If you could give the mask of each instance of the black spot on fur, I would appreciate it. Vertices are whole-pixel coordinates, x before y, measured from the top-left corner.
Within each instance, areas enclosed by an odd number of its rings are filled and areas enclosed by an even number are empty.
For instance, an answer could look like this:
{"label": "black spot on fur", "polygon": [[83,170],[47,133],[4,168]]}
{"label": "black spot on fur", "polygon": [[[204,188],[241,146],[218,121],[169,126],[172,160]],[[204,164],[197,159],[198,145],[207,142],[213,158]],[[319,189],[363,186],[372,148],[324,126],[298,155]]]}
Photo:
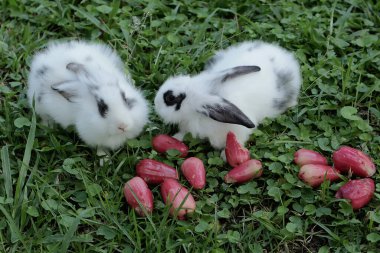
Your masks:
{"label": "black spot on fur", "polygon": [[164,93],[163,96],[164,101],[167,106],[171,106],[176,105],[175,110],[178,111],[181,107],[181,105],[183,101],[186,97],[186,94],[182,93],[181,93],[177,96],[176,97],[173,93],[173,91],[169,90]]}
{"label": "black spot on fur", "polygon": [[228,73],[224,75],[221,81],[222,83],[228,80],[235,78],[239,76],[244,75],[251,73],[260,71],[261,69],[260,67],[256,66],[237,66],[228,71]]}
{"label": "black spot on fur", "polygon": [[137,102],[137,100],[132,98],[128,98],[126,97],[124,92],[121,92],[121,95],[124,102],[129,109],[132,109]]}
{"label": "black spot on fur", "polygon": [[273,104],[276,109],[280,111],[284,111],[286,108],[287,110],[288,104],[291,100],[290,98],[285,96],[284,98],[280,99],[274,99]]}
{"label": "black spot on fur", "polygon": [[294,79],[293,74],[291,71],[278,71],[276,74],[276,86],[280,93],[283,94],[283,97],[274,99],[273,103],[275,108],[282,111],[286,110],[291,102],[293,101],[296,95],[296,92],[292,85],[293,79]]}
{"label": "black spot on fur", "polygon": [[37,101],[40,103],[42,101],[43,93],[40,93],[37,98]]}
{"label": "black spot on fur", "polygon": [[103,99],[101,99],[97,98],[97,103],[99,114],[100,112],[101,117],[105,118],[107,113],[109,109],[107,103],[106,105]]}
{"label": "black spot on fur", "polygon": [[47,66],[42,66],[41,68],[37,70],[37,75],[42,76],[47,72],[48,68]]}
{"label": "black spot on fur", "polygon": [[277,89],[283,90],[284,89],[291,87],[291,83],[293,79],[293,73],[290,71],[279,71],[277,72],[276,73],[276,83]]}

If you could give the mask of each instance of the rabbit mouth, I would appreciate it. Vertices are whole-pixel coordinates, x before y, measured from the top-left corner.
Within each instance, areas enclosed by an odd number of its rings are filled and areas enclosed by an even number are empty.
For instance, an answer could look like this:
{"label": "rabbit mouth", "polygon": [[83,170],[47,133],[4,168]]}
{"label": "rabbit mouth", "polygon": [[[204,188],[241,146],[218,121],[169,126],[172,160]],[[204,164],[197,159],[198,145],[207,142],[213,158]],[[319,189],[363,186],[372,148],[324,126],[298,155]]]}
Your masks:
{"label": "rabbit mouth", "polygon": [[117,136],[122,137],[126,135],[127,135],[127,131],[119,131],[115,132],[109,135],[113,137],[119,137]]}

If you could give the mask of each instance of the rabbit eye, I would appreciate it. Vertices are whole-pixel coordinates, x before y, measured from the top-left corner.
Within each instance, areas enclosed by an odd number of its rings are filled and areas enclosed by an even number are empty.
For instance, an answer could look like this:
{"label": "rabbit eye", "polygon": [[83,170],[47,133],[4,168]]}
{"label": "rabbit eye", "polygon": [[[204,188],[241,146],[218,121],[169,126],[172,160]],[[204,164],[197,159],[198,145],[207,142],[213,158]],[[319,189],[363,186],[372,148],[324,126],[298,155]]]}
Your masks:
{"label": "rabbit eye", "polygon": [[165,92],[163,96],[164,96],[164,100],[165,104],[168,104],[166,105],[171,106],[175,104],[176,102],[176,97],[174,96],[172,91],[169,91]]}
{"label": "rabbit eye", "polygon": [[105,118],[108,111],[108,105],[104,102],[105,101],[101,99],[97,99],[97,103],[99,114],[100,112],[101,117]]}
{"label": "rabbit eye", "polygon": [[171,106],[176,105],[175,110],[177,111],[180,109],[182,102],[186,97],[187,96],[183,93],[181,93],[177,96],[174,96],[172,91],[166,91],[163,96],[165,104],[169,106]]}

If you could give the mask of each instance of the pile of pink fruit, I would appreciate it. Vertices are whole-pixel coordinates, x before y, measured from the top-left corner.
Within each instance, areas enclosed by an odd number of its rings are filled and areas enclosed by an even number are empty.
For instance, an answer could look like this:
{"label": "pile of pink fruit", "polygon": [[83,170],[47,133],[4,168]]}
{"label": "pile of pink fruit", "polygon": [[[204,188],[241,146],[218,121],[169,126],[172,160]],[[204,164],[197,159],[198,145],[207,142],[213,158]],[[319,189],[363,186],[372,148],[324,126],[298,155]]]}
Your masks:
{"label": "pile of pink fruit", "polygon": [[[301,167],[298,175],[301,180],[312,187],[316,187],[322,184],[325,180],[334,181],[343,177],[340,173],[348,172],[354,175],[367,178],[351,180],[340,188],[336,194],[336,198],[344,198],[349,200],[354,210],[367,205],[373,196],[375,189],[374,181],[368,177],[373,176],[376,170],[375,166],[369,157],[359,150],[344,146],[334,152],[333,157],[334,167],[328,166],[327,159],[315,151],[304,149],[298,150],[294,156],[295,163]],[[179,183],[179,176],[176,169],[164,163],[151,159],[143,159],[136,166],[136,176],[129,180],[124,187],[124,195],[127,202],[140,217],[150,215],[153,211],[153,195],[148,185],[160,185],[160,190],[163,201],[169,208],[169,214],[180,219],[185,219],[186,215],[194,212],[196,208],[196,202],[188,189]],[[227,161],[233,169],[228,172],[224,178],[225,183],[244,183],[261,176],[263,171],[261,161],[250,158],[250,152],[238,142],[234,133],[228,132],[225,151]],[[180,170],[193,189],[199,190],[204,188],[206,184],[206,173],[203,161],[195,157],[188,157],[182,164]],[[174,149],[180,151],[180,157],[185,158],[188,154],[188,147],[182,142],[167,135],[159,134],[152,139],[152,148],[158,152],[164,154],[169,150]]]}
{"label": "pile of pink fruit", "polygon": [[353,176],[364,177],[364,179],[354,179],[349,181],[341,187],[340,187],[335,196],[337,198],[349,199],[353,209],[359,209],[368,204],[374,195],[375,187],[374,180],[370,178],[375,174],[376,170],[375,164],[372,161],[368,156],[359,150],[346,146],[342,146],[333,153],[332,157],[334,166],[329,166],[326,158],[317,152],[305,149],[301,149],[296,152],[294,156],[294,160],[297,165],[301,166],[298,177],[307,184],[313,187],[317,187],[322,184],[324,180],[336,181],[342,178],[341,173],[348,173]]}

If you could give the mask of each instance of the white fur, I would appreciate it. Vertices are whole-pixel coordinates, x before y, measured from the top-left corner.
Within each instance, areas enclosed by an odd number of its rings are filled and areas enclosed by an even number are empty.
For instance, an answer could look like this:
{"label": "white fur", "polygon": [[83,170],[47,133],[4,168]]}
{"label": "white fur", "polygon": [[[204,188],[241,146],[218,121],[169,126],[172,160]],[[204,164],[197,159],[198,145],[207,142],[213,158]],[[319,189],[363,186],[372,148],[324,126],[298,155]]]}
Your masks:
{"label": "white fur", "polygon": [[[30,105],[32,106],[34,97],[36,113],[40,115],[45,122],[56,122],[65,128],[73,124],[82,140],[92,147],[116,149],[122,145],[127,139],[136,137],[143,129],[148,120],[148,104],[140,91],[134,87],[131,78],[124,73],[123,63],[120,58],[111,48],[106,45],[81,41],[71,41],[67,42],[52,42],[46,48],[35,55],[32,60],[28,83],[28,96]],[[80,64],[84,66],[87,74],[77,74],[67,68],[70,63]],[[98,108],[96,98],[103,100],[108,107],[108,111],[105,118],[101,117]],[[58,87],[71,92],[75,95],[70,102],[59,93],[51,88]],[[134,107],[128,108],[120,93],[124,91],[126,98],[135,100]],[[118,127],[125,127],[124,131]]]}
{"label": "white fur", "polygon": [[[236,135],[239,142],[245,144],[253,130],[240,125],[219,122],[199,113],[203,105],[222,98],[226,99],[236,106],[257,126],[264,118],[277,116],[288,108],[297,104],[297,99],[302,82],[299,65],[293,54],[276,45],[260,41],[252,41],[239,44],[217,52],[213,58],[214,62],[199,74],[194,76],[182,75],[169,78],[160,88],[155,98],[155,108],[157,112],[163,119],[165,123],[179,124],[179,132],[175,136],[180,139],[189,131],[194,137],[207,138],[214,148],[224,148],[227,133],[232,130]],[[232,78],[222,83],[217,79],[227,70],[239,66],[251,66],[254,65],[259,66],[262,70]],[[168,106],[164,103],[163,94],[170,89],[176,95],[183,93],[187,95],[178,111],[172,106]],[[278,73],[287,73],[290,80],[286,86],[286,90],[277,87]],[[285,92],[292,92],[293,96],[280,108],[276,108],[275,101],[285,98]]]}

